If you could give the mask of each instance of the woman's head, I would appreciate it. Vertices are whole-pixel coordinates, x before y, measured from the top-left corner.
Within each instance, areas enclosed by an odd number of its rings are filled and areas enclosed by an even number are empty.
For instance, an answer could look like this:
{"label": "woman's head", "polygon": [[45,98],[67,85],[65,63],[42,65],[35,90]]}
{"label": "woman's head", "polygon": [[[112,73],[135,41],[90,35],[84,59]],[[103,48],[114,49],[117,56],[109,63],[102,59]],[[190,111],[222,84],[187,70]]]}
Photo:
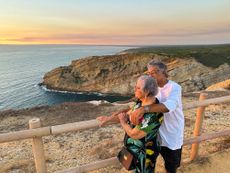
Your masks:
{"label": "woman's head", "polygon": [[158,86],[156,80],[152,77],[148,75],[143,75],[139,77],[136,84],[135,89],[135,97],[139,99],[142,99],[148,97],[155,96],[158,92]]}

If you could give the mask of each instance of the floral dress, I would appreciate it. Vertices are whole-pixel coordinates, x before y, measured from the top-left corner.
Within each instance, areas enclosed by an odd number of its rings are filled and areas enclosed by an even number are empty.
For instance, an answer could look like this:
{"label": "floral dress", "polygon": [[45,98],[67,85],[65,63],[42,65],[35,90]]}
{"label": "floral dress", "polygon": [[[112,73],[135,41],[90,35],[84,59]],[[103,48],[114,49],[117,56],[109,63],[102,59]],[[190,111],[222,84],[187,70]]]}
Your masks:
{"label": "floral dress", "polygon": [[[134,155],[135,159],[133,166],[135,170],[135,173],[153,173],[155,170],[156,159],[159,154],[160,148],[159,142],[157,140],[157,136],[159,129],[160,126],[163,120],[163,114],[161,113],[145,113],[142,119],[141,120],[140,124],[135,126],[131,124],[129,125],[133,128],[136,128],[140,130],[143,130],[147,135],[141,139],[137,140],[133,139],[126,134],[125,136],[124,143],[127,149]],[[134,106],[132,110],[134,110],[140,107],[141,107],[141,102],[137,101]],[[158,101],[157,99],[157,103],[159,103]]]}

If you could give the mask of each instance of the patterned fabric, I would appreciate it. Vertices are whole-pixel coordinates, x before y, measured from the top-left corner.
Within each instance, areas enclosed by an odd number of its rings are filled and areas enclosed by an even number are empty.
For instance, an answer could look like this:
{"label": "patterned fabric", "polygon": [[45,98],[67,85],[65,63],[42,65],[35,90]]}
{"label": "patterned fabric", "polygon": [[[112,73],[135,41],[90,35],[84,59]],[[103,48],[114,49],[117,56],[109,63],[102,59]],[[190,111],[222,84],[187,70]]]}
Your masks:
{"label": "patterned fabric", "polygon": [[[160,146],[157,140],[157,136],[159,128],[163,120],[163,114],[161,113],[146,113],[141,120],[140,124],[136,126],[130,124],[131,128],[136,128],[143,131],[148,134],[143,138],[138,140],[133,139],[126,134],[124,142],[129,151],[133,153],[136,159],[135,166],[135,173],[153,173],[155,170],[156,159],[159,154],[160,148]],[[135,103],[132,110],[134,110],[142,106],[140,101]]]}

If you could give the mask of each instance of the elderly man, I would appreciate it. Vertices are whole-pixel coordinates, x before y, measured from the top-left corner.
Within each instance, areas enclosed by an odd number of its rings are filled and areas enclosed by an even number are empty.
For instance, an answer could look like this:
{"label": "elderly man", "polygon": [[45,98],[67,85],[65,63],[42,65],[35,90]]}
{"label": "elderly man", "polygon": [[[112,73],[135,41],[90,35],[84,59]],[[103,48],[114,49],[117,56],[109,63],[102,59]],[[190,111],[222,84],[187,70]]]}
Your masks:
{"label": "elderly man", "polygon": [[165,168],[167,173],[175,173],[177,169],[180,165],[183,140],[184,122],[184,117],[182,109],[182,95],[181,86],[174,82],[168,79],[167,67],[164,63],[151,61],[147,66],[148,70],[147,73],[156,79],[159,87],[159,91],[156,97],[157,97],[161,104],[157,104],[148,106],[144,106],[140,108],[133,112],[131,116],[132,118],[131,120],[133,124],[139,124],[139,120],[145,113],[150,112],[164,112],[164,120],[159,130],[159,136],[161,143],[161,154],[164,159],[165,163]]}

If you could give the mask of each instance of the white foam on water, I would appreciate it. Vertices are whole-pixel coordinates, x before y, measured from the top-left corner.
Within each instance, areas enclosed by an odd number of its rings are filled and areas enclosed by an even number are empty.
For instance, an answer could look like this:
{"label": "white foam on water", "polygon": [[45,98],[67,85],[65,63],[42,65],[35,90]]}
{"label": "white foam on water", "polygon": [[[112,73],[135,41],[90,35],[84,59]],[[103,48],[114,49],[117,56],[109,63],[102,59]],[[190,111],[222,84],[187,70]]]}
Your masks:
{"label": "white foam on water", "polygon": [[89,101],[87,102],[98,106],[99,105],[106,103],[111,103],[105,100],[91,100],[93,101]]}

